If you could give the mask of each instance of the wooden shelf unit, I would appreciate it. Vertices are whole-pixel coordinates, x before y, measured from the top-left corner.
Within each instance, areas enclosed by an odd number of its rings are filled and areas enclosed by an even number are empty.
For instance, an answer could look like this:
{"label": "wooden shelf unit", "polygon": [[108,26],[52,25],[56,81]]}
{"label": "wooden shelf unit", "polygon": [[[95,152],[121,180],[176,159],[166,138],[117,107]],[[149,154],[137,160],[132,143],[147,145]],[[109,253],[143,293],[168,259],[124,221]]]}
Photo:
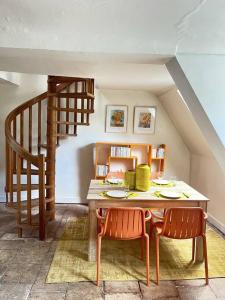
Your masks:
{"label": "wooden shelf unit", "polygon": [[[164,157],[152,157],[152,144],[130,143],[97,142],[95,149],[95,179],[104,179],[107,175],[108,172],[124,172],[129,169],[135,169],[138,164],[144,163],[150,165],[153,173],[162,172],[163,174],[165,167],[165,163],[166,145],[164,144],[158,145],[157,148],[164,148]],[[112,155],[112,147],[117,147],[117,154],[121,155]],[[98,173],[100,167],[106,171],[104,175]]]}

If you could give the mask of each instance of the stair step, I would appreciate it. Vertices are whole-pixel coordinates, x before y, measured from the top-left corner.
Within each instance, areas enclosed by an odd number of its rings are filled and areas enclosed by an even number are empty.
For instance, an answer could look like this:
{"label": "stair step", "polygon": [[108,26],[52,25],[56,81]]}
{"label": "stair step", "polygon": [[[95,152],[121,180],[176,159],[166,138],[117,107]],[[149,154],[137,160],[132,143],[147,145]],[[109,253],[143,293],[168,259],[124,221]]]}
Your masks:
{"label": "stair step", "polygon": [[[34,207],[38,207],[39,205],[39,198],[33,198],[35,199],[31,199],[31,205],[32,209]],[[9,203],[11,202],[7,203],[7,208],[11,208],[16,209],[18,208],[18,204],[17,202]],[[27,209],[27,205],[28,201],[26,200],[22,201],[21,202],[21,210]],[[49,203],[53,201],[55,199],[53,198],[46,198],[45,201],[45,203]]]}
{"label": "stair step", "polygon": [[69,134],[65,133],[59,133],[55,136],[62,138],[69,136],[77,136],[77,134],[71,134],[67,133]]}
{"label": "stair step", "polygon": [[66,92],[62,92],[60,93],[48,93],[48,96],[55,96],[59,98],[70,98],[87,99],[93,99],[95,98],[93,94],[87,92],[79,93]]}
{"label": "stair step", "polygon": [[94,110],[92,109],[81,109],[71,108],[67,108],[55,107],[54,105],[53,109],[57,111],[73,112],[74,113],[81,113],[86,114],[84,113],[89,114],[94,113]]}
{"label": "stair step", "polygon": [[[21,184],[20,189],[21,191],[25,191],[28,190],[28,185],[26,184]],[[39,188],[39,184],[32,184],[31,186],[31,190],[38,190]],[[17,184],[13,184],[13,192],[16,192],[17,190]],[[45,189],[48,189],[52,187],[48,185],[45,185]]]}
{"label": "stair step", "polygon": [[[17,227],[20,228],[24,229],[27,228],[38,228],[39,226],[39,213],[38,213],[34,215],[32,215],[32,224],[28,224],[28,222],[27,215],[25,214],[20,215],[22,216],[23,220],[21,223],[22,224],[17,224]],[[50,218],[51,214],[54,210],[53,208],[52,210],[48,211],[45,212],[45,221],[46,225]]]}
{"label": "stair step", "polygon": [[89,123],[81,122],[77,122],[63,121],[58,121],[55,123],[60,124],[64,125],[62,124],[69,125],[77,125],[75,126],[80,125],[84,125],[88,126],[91,124]]}
{"label": "stair step", "polygon": [[[40,144],[39,146],[43,148],[47,149],[47,144]],[[58,148],[60,146],[56,144],[56,148]]]}
{"label": "stair step", "polygon": [[[39,171],[35,169],[31,169],[31,175],[39,175]],[[22,176],[23,175],[27,175],[27,169],[23,168],[21,171]],[[16,170],[14,170],[14,174],[16,174]]]}

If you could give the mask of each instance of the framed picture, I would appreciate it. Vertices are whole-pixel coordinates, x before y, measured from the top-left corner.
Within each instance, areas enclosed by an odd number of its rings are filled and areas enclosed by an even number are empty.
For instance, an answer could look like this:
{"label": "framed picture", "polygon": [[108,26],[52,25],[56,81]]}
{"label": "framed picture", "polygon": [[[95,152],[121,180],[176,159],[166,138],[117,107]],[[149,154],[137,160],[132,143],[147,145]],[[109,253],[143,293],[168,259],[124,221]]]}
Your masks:
{"label": "framed picture", "polygon": [[115,133],[125,133],[127,132],[127,128],[128,110],[128,106],[124,105],[107,105],[106,108],[106,132]]}
{"label": "framed picture", "polygon": [[139,106],[135,106],[134,111],[134,133],[143,134],[154,134],[155,130],[156,109],[156,107]]}

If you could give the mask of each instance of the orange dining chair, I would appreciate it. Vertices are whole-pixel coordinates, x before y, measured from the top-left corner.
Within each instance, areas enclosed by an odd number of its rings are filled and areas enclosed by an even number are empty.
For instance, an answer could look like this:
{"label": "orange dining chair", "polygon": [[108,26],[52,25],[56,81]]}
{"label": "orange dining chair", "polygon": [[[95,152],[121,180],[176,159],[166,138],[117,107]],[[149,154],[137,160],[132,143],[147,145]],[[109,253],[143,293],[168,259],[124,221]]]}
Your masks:
{"label": "orange dining chair", "polygon": [[118,178],[116,179],[124,179],[125,173],[121,171],[113,171],[115,172],[111,171],[107,174],[106,179]]}
{"label": "orange dining chair", "polygon": [[101,243],[103,236],[109,239],[120,240],[124,240],[141,239],[141,258],[144,259],[144,239],[146,246],[146,272],[147,284],[149,287],[149,237],[146,231],[146,222],[151,219],[151,214],[149,211],[145,211],[141,208],[110,208],[106,210],[106,214],[103,218],[100,213],[100,209],[96,209],[97,218],[100,223],[100,231],[97,236],[97,285],[99,285],[100,262],[101,252]]}
{"label": "orange dining chair", "polygon": [[150,223],[155,231],[156,245],[156,280],[159,285],[159,244],[160,236],[175,239],[192,239],[192,261],[195,257],[195,241],[197,237],[202,237],[203,241],[203,252],[205,264],[205,272],[206,284],[208,284],[208,263],[207,254],[206,233],[205,235],[207,214],[199,207],[179,207],[175,208],[170,208],[165,211],[164,217],[160,217],[155,215],[151,212],[152,216],[160,221]]}

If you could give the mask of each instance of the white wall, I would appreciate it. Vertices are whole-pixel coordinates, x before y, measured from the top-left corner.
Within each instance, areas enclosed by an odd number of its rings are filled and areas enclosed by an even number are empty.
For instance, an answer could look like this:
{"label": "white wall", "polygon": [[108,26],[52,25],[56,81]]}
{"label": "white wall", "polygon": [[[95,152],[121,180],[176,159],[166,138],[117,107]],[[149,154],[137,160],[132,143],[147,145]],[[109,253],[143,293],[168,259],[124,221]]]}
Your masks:
{"label": "white wall", "polygon": [[[142,91],[108,90],[96,90],[95,109],[95,114],[90,117],[90,127],[79,127],[78,133],[78,137],[69,139],[63,142],[61,146],[57,151],[57,165],[56,170],[57,174],[56,191],[58,202],[67,201],[84,202],[87,191],[89,182],[94,173],[93,166],[93,146],[95,142],[109,141],[128,142],[137,142],[157,144],[165,143],[168,148],[166,167],[166,175],[169,176],[173,175],[186,181],[189,182],[190,163],[190,154],[165,111],[156,97],[150,93]],[[135,105],[150,105],[157,106],[156,130],[154,135],[141,135],[133,134],[133,110]],[[128,105],[129,118],[128,119],[128,132],[125,134],[105,133],[105,104],[124,104]]]}
{"label": "white wall", "polygon": [[209,221],[225,233],[225,193],[224,195],[225,178],[224,173],[214,156],[211,150],[211,145],[205,138],[187,105],[180,95],[177,91],[177,88],[173,88],[159,97],[160,101],[172,120],[177,129],[191,153],[191,161],[190,182],[192,186],[210,199],[208,206]]}
{"label": "white wall", "polygon": [[192,154],[191,157],[191,185],[208,197],[210,200],[208,204],[208,209],[209,221],[213,224],[225,234],[225,196],[224,192],[225,182],[225,177],[223,172],[218,163],[214,157],[209,157],[204,155],[200,155]]}

